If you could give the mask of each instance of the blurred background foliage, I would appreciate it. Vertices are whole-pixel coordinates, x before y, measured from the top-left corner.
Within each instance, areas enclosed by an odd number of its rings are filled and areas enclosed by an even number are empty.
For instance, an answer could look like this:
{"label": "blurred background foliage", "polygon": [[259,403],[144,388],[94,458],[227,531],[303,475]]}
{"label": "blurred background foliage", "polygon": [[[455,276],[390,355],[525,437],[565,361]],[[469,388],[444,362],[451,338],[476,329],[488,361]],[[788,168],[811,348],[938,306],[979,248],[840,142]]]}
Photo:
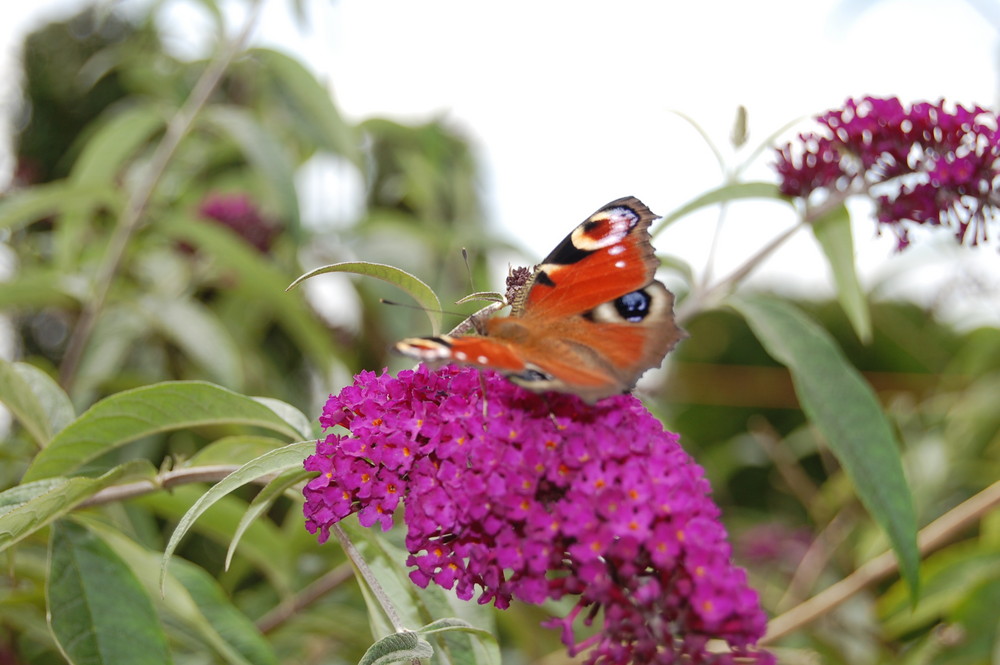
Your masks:
{"label": "blurred background foliage", "polygon": [[[351,259],[387,263],[414,273],[451,301],[473,290],[502,289],[503,262],[514,252],[487,226],[474,151],[462,133],[441,120],[410,125],[376,117],[354,124],[343,118],[326,88],[299,62],[274,50],[250,49],[233,62],[166,164],[119,262],[109,265],[108,251],[117,223],[155,160],[157,150],[209,62],[184,62],[164,51],[152,14],[137,22],[104,10],[91,9],[37,30],[25,41],[22,118],[15,140],[17,174],[0,202],[0,227],[15,264],[0,293],[14,355],[62,384],[78,413],[111,393],[173,379],[204,379],[241,393],[279,398],[315,418],[324,399],[362,369],[406,366],[387,354],[394,339],[426,330],[423,313],[379,304],[379,298],[403,299],[381,282],[329,275],[286,293],[293,278],[316,266]],[[672,355],[668,368],[646,387],[647,401],[705,467],[732,535],[739,563],[747,566],[770,614],[778,614],[851,572],[887,546],[884,537],[861,509],[842,473],[798,408],[788,372],[769,357],[739,316],[725,309],[702,312],[686,324],[692,336]],[[993,328],[960,331],[910,303],[873,302],[874,341],[861,345],[836,302],[803,302],[875,387],[904,444],[904,462],[923,525],[1000,478],[1000,334]],[[200,523],[178,554],[217,581],[224,601],[258,628],[266,643],[243,653],[248,662],[356,663],[371,641],[362,597],[336,545],[315,546],[293,498],[280,501],[250,528],[229,570],[222,568],[226,545],[252,494],[236,493]],[[869,663],[989,663],[1000,653],[995,618],[1000,605],[1000,521],[993,515],[924,561],[924,596],[914,611],[895,578],[873,587],[782,643],[786,662]],[[0,584],[0,663],[65,663],[45,623],[46,536],[44,531],[16,546]],[[264,446],[242,431],[218,426],[148,437],[115,455],[150,459],[156,466],[190,458],[239,464]],[[147,552],[161,552],[175,522],[205,489],[190,485],[91,511]],[[302,219],[296,176],[317,158],[339,160],[364,184],[363,208],[354,220]],[[505,663],[561,662],[558,635],[537,626],[545,613],[538,608],[517,606],[497,616]],[[38,448],[15,422],[0,449],[0,490],[14,487]],[[186,625],[166,622],[174,662],[234,662]],[[106,299],[70,370],[66,358],[103,270],[114,272]],[[238,434],[241,442],[216,461],[209,445]],[[460,250],[469,248],[472,287]],[[565,220],[567,229],[588,211]]]}

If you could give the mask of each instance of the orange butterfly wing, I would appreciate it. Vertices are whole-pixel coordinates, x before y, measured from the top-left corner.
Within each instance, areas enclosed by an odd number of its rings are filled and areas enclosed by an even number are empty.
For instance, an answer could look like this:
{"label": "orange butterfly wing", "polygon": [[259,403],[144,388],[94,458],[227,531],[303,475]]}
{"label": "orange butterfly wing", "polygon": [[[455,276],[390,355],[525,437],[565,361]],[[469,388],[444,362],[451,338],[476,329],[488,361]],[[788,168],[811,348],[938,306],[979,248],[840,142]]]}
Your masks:
{"label": "orange butterfly wing", "polygon": [[485,335],[406,339],[397,344],[397,350],[425,361],[454,361],[504,371],[512,381],[535,391],[554,390],[573,393],[590,402],[631,389],[644,370],[660,365],[664,356],[685,334],[673,322],[673,296],[654,276],[658,264],[647,230],[655,215],[637,199],[628,196],[604,206],[575,229],[536,269],[531,279],[513,303],[511,316],[489,318],[485,323]]}
{"label": "orange butterfly wing", "polygon": [[556,316],[582,313],[647,285],[653,281],[659,262],[651,245],[648,228],[656,216],[635,197],[626,197],[609,203],[573,230],[536,268],[522,302],[514,302],[514,309],[541,311]]}

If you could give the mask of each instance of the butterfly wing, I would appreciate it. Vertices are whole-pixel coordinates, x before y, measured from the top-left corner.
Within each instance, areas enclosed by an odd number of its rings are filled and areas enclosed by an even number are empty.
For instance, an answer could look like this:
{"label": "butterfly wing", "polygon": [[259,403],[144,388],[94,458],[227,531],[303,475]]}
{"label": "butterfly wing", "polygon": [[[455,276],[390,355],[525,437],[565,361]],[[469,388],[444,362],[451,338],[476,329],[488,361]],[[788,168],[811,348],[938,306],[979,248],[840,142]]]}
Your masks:
{"label": "butterfly wing", "polygon": [[590,402],[631,389],[642,372],[661,363],[665,354],[686,334],[673,321],[673,295],[653,276],[658,265],[647,228],[656,216],[636,198],[627,196],[603,207],[574,229],[536,269],[531,279],[513,303],[511,316],[489,318],[485,323],[485,335],[407,339],[397,344],[397,350],[430,363],[453,361],[501,370],[514,382],[536,391],[554,390],[573,393]]}
{"label": "butterfly wing", "polygon": [[649,226],[657,216],[635,197],[626,197],[607,204],[574,229],[536,268],[521,298],[513,304],[514,316],[532,310],[560,316],[583,313],[647,285],[653,281],[659,262],[650,243]]}

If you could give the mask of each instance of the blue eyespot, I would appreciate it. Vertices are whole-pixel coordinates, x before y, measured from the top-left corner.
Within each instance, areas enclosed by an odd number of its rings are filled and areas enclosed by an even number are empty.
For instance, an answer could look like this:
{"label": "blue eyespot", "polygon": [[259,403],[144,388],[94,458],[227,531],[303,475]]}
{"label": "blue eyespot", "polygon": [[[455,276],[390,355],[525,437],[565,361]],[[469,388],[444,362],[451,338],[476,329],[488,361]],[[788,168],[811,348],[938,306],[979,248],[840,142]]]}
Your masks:
{"label": "blue eyespot", "polygon": [[638,290],[622,296],[614,301],[614,305],[619,314],[627,321],[632,322],[640,322],[649,314],[651,301],[651,297],[643,290]]}

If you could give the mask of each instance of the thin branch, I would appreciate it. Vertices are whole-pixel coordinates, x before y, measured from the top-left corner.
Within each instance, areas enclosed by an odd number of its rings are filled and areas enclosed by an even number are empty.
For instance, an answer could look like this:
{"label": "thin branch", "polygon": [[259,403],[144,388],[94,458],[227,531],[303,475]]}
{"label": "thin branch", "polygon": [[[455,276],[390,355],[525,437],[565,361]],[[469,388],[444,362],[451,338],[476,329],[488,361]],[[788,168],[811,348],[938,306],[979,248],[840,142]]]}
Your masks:
{"label": "thin branch", "polygon": [[[762,646],[774,642],[825,615],[868,586],[889,576],[898,570],[898,563],[894,553],[890,550],[879,555],[860,567],[852,574],[796,607],[769,621],[767,635],[759,642]],[[977,523],[986,515],[1000,506],[1000,480],[956,507],[921,530],[918,536],[918,545],[921,556],[925,556],[948,543],[964,530]]]}
{"label": "thin branch", "polygon": [[691,296],[677,307],[676,318],[679,323],[683,323],[689,320],[696,314],[703,309],[710,306],[733,288],[766,259],[778,249],[793,235],[804,226],[808,225],[807,221],[803,220],[780,235],[773,240],[725,278],[716,283],[711,287]]}
{"label": "thin branch", "polygon": [[329,571],[289,599],[281,603],[269,612],[256,621],[256,626],[264,635],[279,627],[302,610],[308,607],[353,577],[353,567],[347,562]]}
{"label": "thin branch", "polygon": [[815,582],[826,569],[828,563],[835,555],[837,550],[846,538],[854,521],[856,511],[849,506],[833,517],[812,542],[804,554],[790,581],[784,594],[774,607],[779,610],[798,605],[814,586]]}
{"label": "thin branch", "polygon": [[749,433],[772,462],[791,493],[806,510],[811,520],[818,525],[826,524],[831,518],[830,511],[817,509],[825,507],[815,500],[820,491],[795,457],[781,441],[779,435],[766,419],[760,416],[751,419],[749,426]]}
{"label": "thin branch", "polygon": [[257,0],[248,13],[246,21],[239,34],[223,47],[201,75],[184,104],[170,120],[143,176],[139,179],[119,217],[94,280],[92,297],[86,302],[67,346],[65,355],[60,367],[60,383],[67,391],[72,387],[85,349],[105,304],[112,285],[121,265],[129,242],[142,221],[154,193],[182,141],[190,132],[196,118],[218,85],[223,75],[238,54],[242,52],[256,23],[262,3]]}
{"label": "thin branch", "polygon": [[[76,507],[83,508],[118,502],[185,484],[200,482],[218,482],[238,469],[240,465],[210,465],[174,470],[158,474],[155,478],[109,487],[98,492]],[[259,484],[265,484],[271,480],[272,476],[264,476],[253,481]]]}
{"label": "thin branch", "polygon": [[807,207],[798,223],[776,237],[727,276],[706,289],[693,292],[676,310],[676,318],[679,324],[689,320],[701,310],[712,306],[730,292],[752,272],[792,237],[796,232],[820,219],[854,195],[867,192],[868,185],[857,178],[847,189],[838,192],[819,205]]}

